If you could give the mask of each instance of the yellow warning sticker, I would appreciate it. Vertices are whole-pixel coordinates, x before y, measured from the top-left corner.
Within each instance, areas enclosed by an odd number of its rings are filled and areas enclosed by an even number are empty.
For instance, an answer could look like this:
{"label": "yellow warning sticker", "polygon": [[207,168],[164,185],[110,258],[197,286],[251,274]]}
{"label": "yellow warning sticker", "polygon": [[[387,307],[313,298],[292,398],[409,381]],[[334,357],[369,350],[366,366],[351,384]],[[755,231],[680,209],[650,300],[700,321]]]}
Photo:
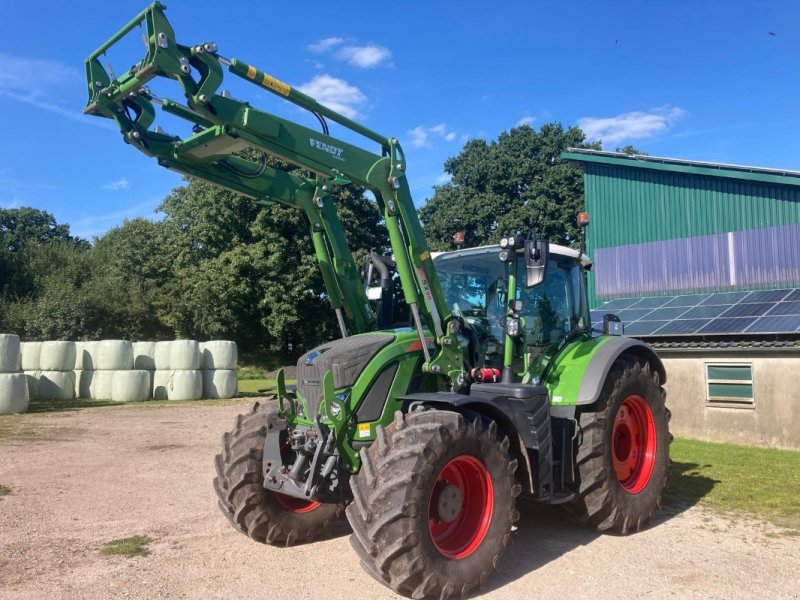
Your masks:
{"label": "yellow warning sticker", "polygon": [[265,73],[261,82],[263,86],[276,92],[284,96],[288,96],[292,88],[287,84],[266,74]]}
{"label": "yellow warning sticker", "polygon": [[248,66],[247,73],[247,77],[252,80],[256,77],[257,70],[256,68],[252,66]]}
{"label": "yellow warning sticker", "polygon": [[358,426],[358,438],[366,438],[370,437],[371,433],[371,427],[369,423],[359,423]]}
{"label": "yellow warning sticker", "polygon": [[420,255],[420,259],[423,261],[427,260],[430,256],[430,255],[429,251],[425,251]]}

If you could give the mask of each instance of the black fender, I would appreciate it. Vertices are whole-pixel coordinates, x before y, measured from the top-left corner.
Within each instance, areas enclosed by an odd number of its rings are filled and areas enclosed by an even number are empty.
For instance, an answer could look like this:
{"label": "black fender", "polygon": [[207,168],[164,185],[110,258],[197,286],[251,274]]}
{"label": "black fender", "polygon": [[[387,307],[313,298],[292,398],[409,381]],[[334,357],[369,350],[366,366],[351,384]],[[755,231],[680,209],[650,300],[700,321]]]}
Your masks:
{"label": "black fender", "polygon": [[[450,392],[438,392],[409,394],[401,398],[407,408],[417,403],[432,408],[460,411],[469,410],[494,420],[509,438],[512,455],[519,460],[518,474],[519,480],[526,483],[531,494],[540,497],[550,495],[552,483],[552,440],[550,436],[550,419],[546,391],[542,388],[543,396],[537,401],[533,398],[525,401],[503,395],[498,388],[497,392],[475,390],[469,395]],[[493,384],[483,386],[472,386],[486,388]],[[531,452],[535,458],[532,462]]]}
{"label": "black fender", "polygon": [[584,373],[577,399],[577,405],[585,405],[594,403],[600,396],[607,377],[615,361],[623,354],[631,355],[650,364],[651,368],[658,374],[659,384],[663,385],[667,378],[665,367],[656,352],[647,344],[640,340],[621,336],[613,336],[600,347],[591,359]]}

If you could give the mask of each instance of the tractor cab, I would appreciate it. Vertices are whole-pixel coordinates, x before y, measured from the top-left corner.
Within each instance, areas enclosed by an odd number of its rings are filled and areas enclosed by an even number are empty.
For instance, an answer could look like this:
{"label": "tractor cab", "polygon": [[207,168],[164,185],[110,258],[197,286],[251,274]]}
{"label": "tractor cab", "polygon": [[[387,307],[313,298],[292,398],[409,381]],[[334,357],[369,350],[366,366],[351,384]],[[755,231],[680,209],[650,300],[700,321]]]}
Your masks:
{"label": "tractor cab", "polygon": [[[463,320],[463,331],[472,368],[503,369],[507,344],[510,348],[514,380],[524,382],[535,382],[540,378],[547,363],[567,338],[589,333],[590,320],[586,293],[585,274],[593,264],[587,256],[567,247],[549,244],[543,278],[533,286],[526,286],[528,267],[524,247],[510,252],[499,245],[487,246],[434,254],[434,261],[450,310]],[[509,297],[509,287],[513,287],[513,297]]]}

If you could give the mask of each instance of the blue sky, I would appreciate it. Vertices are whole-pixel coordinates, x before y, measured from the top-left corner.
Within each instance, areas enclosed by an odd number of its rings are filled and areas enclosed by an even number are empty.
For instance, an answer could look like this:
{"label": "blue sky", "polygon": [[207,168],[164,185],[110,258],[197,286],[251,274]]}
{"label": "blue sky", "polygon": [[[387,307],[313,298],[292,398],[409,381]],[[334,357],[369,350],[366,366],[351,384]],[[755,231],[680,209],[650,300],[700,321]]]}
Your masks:
{"label": "blue sky", "polygon": [[[409,182],[418,205],[431,195],[433,185],[443,182],[443,163],[471,137],[491,138],[522,122],[536,127],[550,120],[579,125],[610,149],[630,143],[654,155],[800,170],[800,93],[800,4],[795,0],[767,2],[640,1],[502,2],[299,2],[172,0],[166,11],[182,44],[216,40],[223,56],[240,58],[336,107],[372,128],[400,139],[407,154]],[[145,2],[74,0],[70,2],[3,2],[4,34],[0,43],[0,207],[32,206],[52,212],[76,234],[91,239],[128,217],[151,216],[159,201],[182,180],[122,142],[117,131],[101,119],[81,116],[85,101],[83,59],[145,6]],[[235,97],[311,125],[306,115],[253,87],[225,80]],[[109,55],[116,72],[121,73],[144,53],[136,32],[118,56]],[[162,92],[179,100],[178,87]]]}

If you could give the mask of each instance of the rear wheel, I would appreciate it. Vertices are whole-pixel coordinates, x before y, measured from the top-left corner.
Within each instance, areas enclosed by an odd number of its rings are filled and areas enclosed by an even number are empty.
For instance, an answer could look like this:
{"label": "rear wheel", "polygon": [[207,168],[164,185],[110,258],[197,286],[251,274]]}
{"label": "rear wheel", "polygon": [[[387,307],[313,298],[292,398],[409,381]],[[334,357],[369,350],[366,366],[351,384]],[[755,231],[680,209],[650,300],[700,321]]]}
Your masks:
{"label": "rear wheel", "polygon": [[428,410],[405,414],[397,412],[394,424],[378,430],[376,442],[361,452],[362,468],[352,480],[353,502],[347,507],[347,516],[353,530],[351,542],[367,572],[399,593],[418,598],[439,598],[462,597],[483,583],[497,567],[501,556],[510,539],[511,526],[520,518],[514,503],[521,490],[513,477],[518,463],[508,456],[508,437],[498,434],[495,422],[448,411]]}
{"label": "rear wheel", "polygon": [[578,417],[581,435],[577,458],[578,484],[578,500],[562,507],[570,517],[599,531],[614,531],[622,533],[639,530],[651,517],[660,504],[661,495],[665,487],[669,460],[669,444],[671,440],[668,425],[671,414],[665,405],[665,393],[650,365],[626,356],[615,361],[600,398],[595,405],[579,410]]}
{"label": "rear wheel", "polygon": [[263,488],[262,460],[268,414],[274,411],[269,406],[256,403],[249,413],[237,416],[233,431],[223,434],[223,451],[214,458],[217,476],[214,480],[214,487],[218,497],[220,508],[235,528],[257,541],[274,545],[289,545],[313,540],[323,536],[337,518],[342,517],[342,507],[334,504],[322,504],[268,491]]}

